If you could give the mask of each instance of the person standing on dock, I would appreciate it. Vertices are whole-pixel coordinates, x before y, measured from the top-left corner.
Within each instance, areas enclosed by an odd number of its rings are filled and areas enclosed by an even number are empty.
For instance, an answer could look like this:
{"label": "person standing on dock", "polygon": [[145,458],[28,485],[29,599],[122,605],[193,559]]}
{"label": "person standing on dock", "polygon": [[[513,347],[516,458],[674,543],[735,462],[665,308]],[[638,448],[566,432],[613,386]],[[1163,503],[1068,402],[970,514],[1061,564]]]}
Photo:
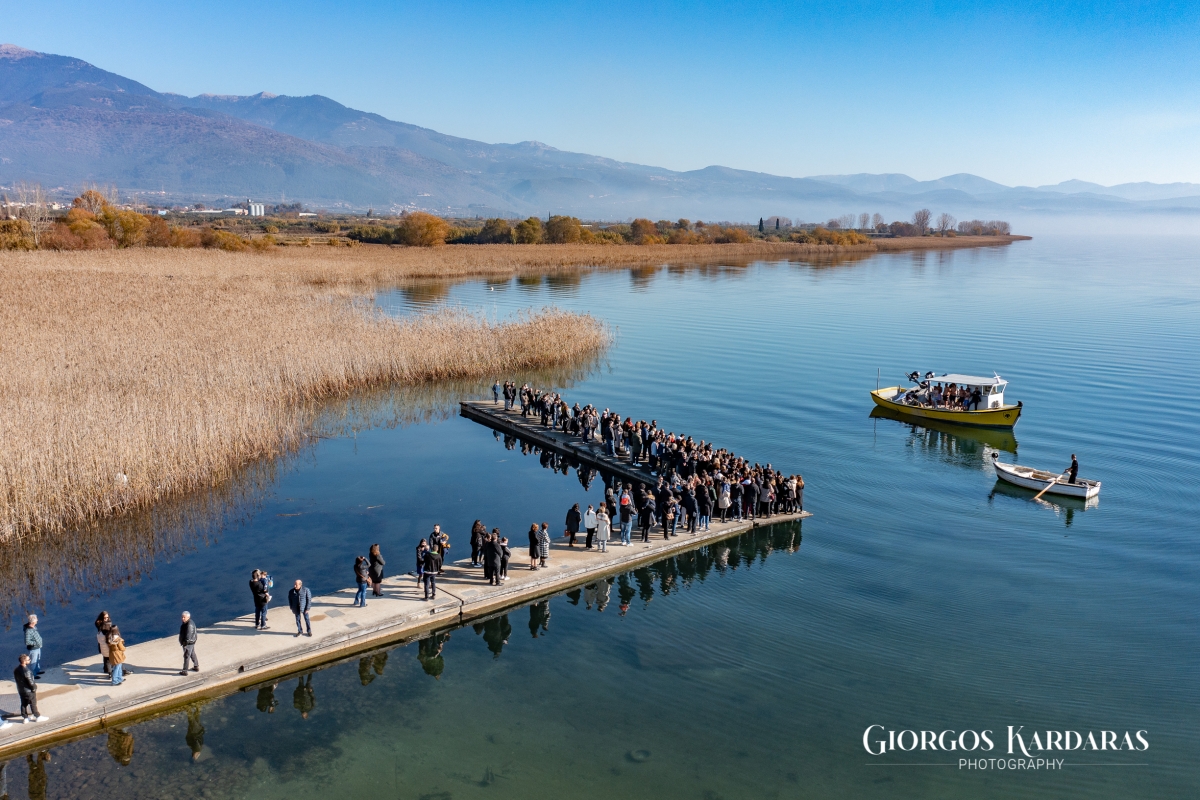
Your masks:
{"label": "person standing on dock", "polygon": [[533,523],[528,533],[529,547],[530,567],[530,571],[538,569],[538,558],[539,554],[538,537],[539,530],[537,523]]}
{"label": "person standing on dock", "polygon": [[367,558],[360,555],[355,558],[354,572],[356,584],[356,593],[354,598],[353,607],[365,607],[365,603],[366,590],[369,580],[369,562]]}
{"label": "person standing on dock", "polygon": [[498,403],[500,399],[501,386],[499,381],[500,380],[496,379],[492,386],[493,399],[495,403]]}
{"label": "person standing on dock", "polygon": [[650,493],[646,493],[643,498],[638,514],[638,519],[642,534],[641,542],[649,543],[649,532],[654,522],[656,507],[654,496]]}
{"label": "person standing on dock", "polygon": [[606,510],[605,506],[602,505],[596,515],[597,524],[596,533],[596,541],[600,552],[607,552],[607,544],[609,540],[611,531],[611,525],[610,518]]}
{"label": "person standing on dock", "polygon": [[28,654],[22,653],[19,657],[19,662],[13,674],[21,706],[20,712],[25,722],[41,722],[48,721],[48,717],[42,716],[38,711],[36,698],[37,686],[30,664],[31,660]]}
{"label": "person standing on dock", "polygon": [[436,599],[436,577],[441,571],[443,563],[441,554],[437,550],[430,548],[424,554],[423,574],[424,586],[424,600]]}
{"label": "person standing on dock", "polygon": [[585,545],[585,549],[592,550],[593,542],[597,527],[597,516],[593,506],[589,504],[586,511],[583,516],[583,522],[586,533]]}
{"label": "person standing on dock", "polygon": [[582,522],[582,515],[578,502],[568,510],[565,521],[565,535],[568,540],[568,546],[573,547]]}
{"label": "person standing on dock", "polygon": [[382,597],[381,587],[384,577],[384,567],[386,563],[381,554],[380,545],[377,543],[371,545],[369,552],[369,574],[372,585],[373,596]]}
{"label": "person standing on dock", "polygon": [[197,641],[197,628],[191,618],[190,612],[184,610],[181,616],[181,625],[178,640],[183,650],[183,665],[179,674],[187,677],[189,658],[192,664],[191,671],[196,672],[200,671],[195,651],[195,645]]}
{"label": "person standing on dock", "polygon": [[481,548],[481,557],[484,568],[485,578],[490,585],[501,585],[501,571],[502,549],[498,532],[485,535]]}
{"label": "person standing on dock", "polygon": [[493,528],[492,535],[498,539],[500,547],[500,581],[508,581],[508,566],[512,553],[507,537],[500,537],[500,528]]}
{"label": "person standing on dock", "polygon": [[471,566],[477,567],[486,562],[482,557],[482,550],[487,533],[486,526],[478,519],[473,523],[470,535],[471,557]]}
{"label": "person standing on dock", "polygon": [[270,597],[268,590],[267,581],[263,578],[264,573],[258,569],[254,569],[249,584],[253,598],[255,610],[255,624],[256,630],[264,630],[268,628],[267,621],[267,613]]}
{"label": "person standing on dock", "polygon": [[635,513],[632,499],[629,489],[629,484],[626,484],[619,501],[619,507],[620,533],[622,546],[630,546],[634,513]]}
{"label": "person standing on dock", "polygon": [[543,522],[537,532],[538,552],[541,568],[545,568],[550,554],[551,538],[549,530],[548,523]]}
{"label": "person standing on dock", "polygon": [[24,639],[27,652],[30,658],[30,667],[35,679],[42,677],[41,660],[43,643],[41,635],[37,630],[38,618],[36,614],[30,614],[24,627]]}
{"label": "person standing on dock", "polygon": [[106,611],[101,611],[95,620],[96,634],[96,638],[99,652],[102,657],[102,662],[104,671],[107,676],[111,677],[112,669],[110,659],[110,652],[107,642],[107,629],[111,622],[109,615]]}
{"label": "person standing on dock", "polygon": [[[292,588],[288,594],[289,606],[295,616],[297,629],[295,636],[299,637],[303,632],[307,637],[312,637],[311,622],[309,614],[312,602],[312,595],[310,590],[304,586],[300,579],[296,579]],[[303,620],[304,628],[300,625]]]}
{"label": "person standing on dock", "polygon": [[426,539],[421,539],[416,548],[416,556],[415,573],[418,587],[422,584],[424,571],[424,557],[429,548]]}
{"label": "person standing on dock", "polygon": [[112,666],[111,683],[116,686],[124,682],[124,663],[126,659],[125,643],[118,627],[114,624],[110,624],[107,628],[106,633],[109,652],[109,661]]}

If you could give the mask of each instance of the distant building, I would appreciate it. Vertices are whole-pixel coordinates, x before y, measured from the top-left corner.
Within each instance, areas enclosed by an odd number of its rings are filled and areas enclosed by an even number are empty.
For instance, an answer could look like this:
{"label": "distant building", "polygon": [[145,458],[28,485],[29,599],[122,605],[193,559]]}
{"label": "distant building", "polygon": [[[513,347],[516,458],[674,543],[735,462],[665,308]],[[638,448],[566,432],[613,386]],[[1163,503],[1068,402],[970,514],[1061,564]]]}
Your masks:
{"label": "distant building", "polygon": [[254,203],[248,201],[249,211],[249,216],[254,217],[261,217],[265,216],[265,205],[262,203]]}

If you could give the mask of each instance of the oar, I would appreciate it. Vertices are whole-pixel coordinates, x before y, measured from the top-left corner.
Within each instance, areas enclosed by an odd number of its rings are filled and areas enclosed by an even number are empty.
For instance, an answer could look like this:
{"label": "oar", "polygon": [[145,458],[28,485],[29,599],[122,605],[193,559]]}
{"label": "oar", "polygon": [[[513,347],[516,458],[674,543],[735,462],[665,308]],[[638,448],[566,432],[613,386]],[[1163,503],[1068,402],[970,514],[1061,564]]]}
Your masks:
{"label": "oar", "polygon": [[1059,480],[1067,474],[1067,471],[1056,477],[1042,490],[1031,500],[1036,501],[1053,486],[1058,483]]}

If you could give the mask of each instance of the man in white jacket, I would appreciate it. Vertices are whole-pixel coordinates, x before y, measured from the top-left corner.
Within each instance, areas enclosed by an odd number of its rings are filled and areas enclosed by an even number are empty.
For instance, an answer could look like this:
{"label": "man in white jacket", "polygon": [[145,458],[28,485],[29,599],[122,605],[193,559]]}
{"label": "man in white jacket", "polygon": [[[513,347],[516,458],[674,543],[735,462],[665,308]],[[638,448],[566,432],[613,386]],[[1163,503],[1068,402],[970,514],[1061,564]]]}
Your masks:
{"label": "man in white jacket", "polygon": [[586,534],[585,549],[591,549],[597,526],[597,516],[593,506],[589,504],[583,518]]}

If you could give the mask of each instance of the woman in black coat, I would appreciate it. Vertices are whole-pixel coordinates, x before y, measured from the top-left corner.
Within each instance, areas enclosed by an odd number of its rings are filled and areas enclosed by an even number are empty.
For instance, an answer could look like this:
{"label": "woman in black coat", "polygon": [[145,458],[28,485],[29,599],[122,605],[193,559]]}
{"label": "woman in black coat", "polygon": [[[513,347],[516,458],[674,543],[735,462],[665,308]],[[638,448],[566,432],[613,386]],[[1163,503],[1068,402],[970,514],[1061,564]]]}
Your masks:
{"label": "woman in black coat", "polygon": [[369,555],[369,575],[372,585],[374,596],[382,596],[381,587],[384,576],[384,567],[386,563],[381,554],[379,544],[376,543],[370,546]]}
{"label": "woman in black coat", "polygon": [[471,566],[479,566],[481,562],[482,549],[487,532],[485,527],[481,521],[477,519],[472,526],[470,538],[471,554]]}
{"label": "woman in black coat", "polygon": [[528,536],[529,540],[529,554],[531,562],[530,569],[535,571],[538,567],[539,553],[539,528],[537,523],[532,523]]}
{"label": "woman in black coat", "polygon": [[498,533],[494,533],[487,536],[483,546],[483,558],[490,585],[500,585],[503,552],[503,548],[500,542]]}

